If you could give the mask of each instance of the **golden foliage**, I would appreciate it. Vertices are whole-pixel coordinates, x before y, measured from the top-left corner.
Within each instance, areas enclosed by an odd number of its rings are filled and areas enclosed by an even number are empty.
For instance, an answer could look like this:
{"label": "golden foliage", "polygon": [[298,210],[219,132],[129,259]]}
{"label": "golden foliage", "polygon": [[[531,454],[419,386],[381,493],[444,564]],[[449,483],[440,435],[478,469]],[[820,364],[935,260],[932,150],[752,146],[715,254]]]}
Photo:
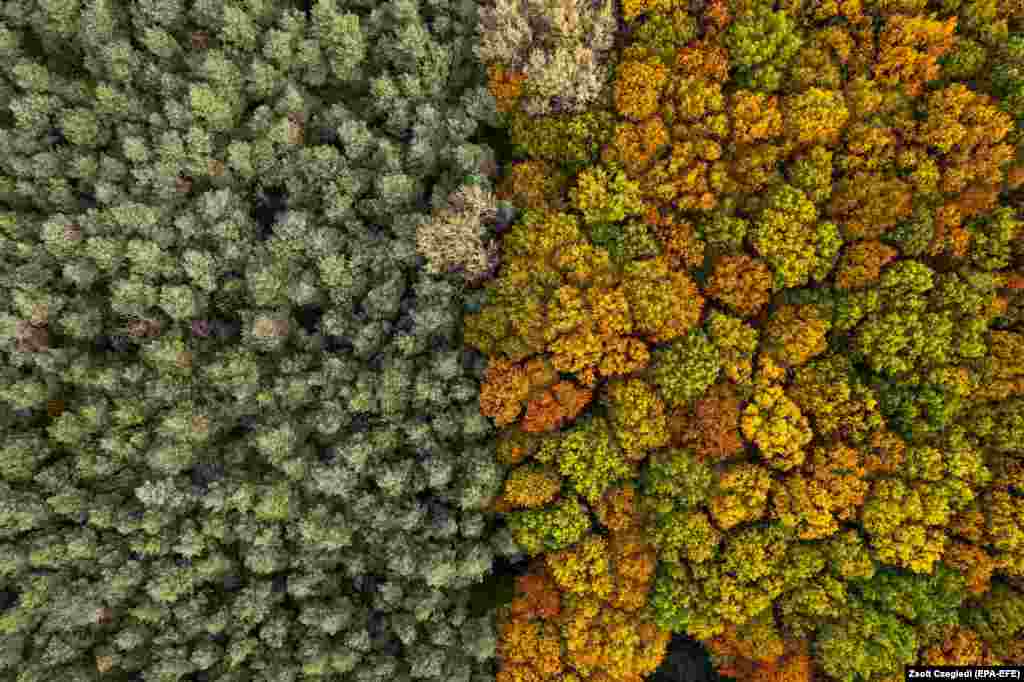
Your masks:
{"label": "golden foliage", "polygon": [[739,145],[762,141],[782,135],[783,127],[782,115],[779,110],[777,97],[745,90],[741,90],[732,95],[731,107],[733,130],[733,142]]}
{"label": "golden foliage", "polygon": [[741,425],[744,436],[756,444],[765,460],[773,467],[785,471],[803,463],[806,454],[803,449],[813,437],[809,423],[796,404],[785,393],[784,389],[775,383],[760,388],[755,392],[753,401],[744,408]]}
{"label": "golden foliage", "polygon": [[763,517],[766,510],[768,495],[771,485],[771,475],[765,467],[749,463],[740,463],[727,468],[720,477],[718,483],[718,491],[709,501],[709,509],[717,526],[723,530],[727,530],[739,524],[753,521]]}
{"label": "golden foliage", "polygon": [[932,666],[990,666],[997,665],[998,658],[993,655],[987,643],[973,630],[957,625],[949,625],[944,628],[942,641],[929,647],[922,652],[920,664]]}
{"label": "golden foliage", "polygon": [[886,23],[879,40],[879,57],[873,73],[876,80],[887,85],[903,84],[908,94],[915,96],[920,94],[925,83],[937,78],[939,74],[938,59],[952,49],[957,21],[955,16],[944,21],[918,16],[896,14],[886,17]]}
{"label": "golden foliage", "polygon": [[831,322],[825,319],[816,306],[810,305],[782,305],[774,311],[765,328],[765,350],[781,363],[789,367],[802,365],[812,358],[824,352],[827,348],[827,334],[831,327]]}
{"label": "golden foliage", "polygon": [[638,122],[653,116],[657,111],[660,98],[669,78],[669,72],[664,66],[657,62],[626,61],[618,66],[614,84],[614,99],[618,112],[629,119]]}

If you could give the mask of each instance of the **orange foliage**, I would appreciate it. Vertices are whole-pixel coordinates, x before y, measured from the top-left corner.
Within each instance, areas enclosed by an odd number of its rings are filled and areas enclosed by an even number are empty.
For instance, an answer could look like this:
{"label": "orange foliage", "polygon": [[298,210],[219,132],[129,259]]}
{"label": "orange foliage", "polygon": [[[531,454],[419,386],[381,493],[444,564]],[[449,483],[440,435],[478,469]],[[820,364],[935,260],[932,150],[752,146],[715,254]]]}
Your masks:
{"label": "orange foliage", "polygon": [[653,226],[660,241],[672,270],[685,270],[697,268],[703,264],[705,251],[705,243],[698,238],[692,224],[684,221],[678,221],[670,216],[662,216],[657,208],[651,208],[645,216],[646,223]]}
{"label": "orange foliage", "polygon": [[[779,95],[729,88],[730,53],[716,43],[733,18],[753,9],[754,0],[709,0],[702,5],[702,37],[674,53],[634,45],[619,61],[610,91],[615,116],[592,135],[605,171],[624,172],[630,192],[595,191],[592,203],[578,202],[605,248],[593,246],[570,214],[526,226],[507,240],[504,283],[494,287],[507,320],[487,318],[491,359],[480,394],[480,412],[517,430],[499,441],[500,461],[515,466],[536,450],[536,434],[560,429],[602,392],[616,402],[615,437],[635,461],[666,443],[697,455],[704,508],[693,510],[715,534],[758,520],[802,541],[822,541],[857,520],[872,528],[872,559],[914,567],[909,551],[939,558],[965,575],[971,596],[987,593],[994,572],[1021,573],[1024,520],[1005,485],[956,513],[934,508],[914,515],[906,510],[922,491],[901,482],[909,443],[884,424],[890,395],[862,381],[838,345],[826,356],[832,317],[824,306],[778,302],[764,313],[782,271],[788,286],[805,284],[811,267],[781,267],[771,254],[789,244],[760,249],[769,260],[732,252],[758,240],[792,242],[797,230],[745,234],[744,221],[767,210],[763,191],[788,182],[805,222],[779,210],[778,222],[822,230],[817,279],[823,282],[841,244],[835,224],[845,240],[834,281],[843,329],[878,311],[869,291],[902,252],[880,241],[889,232],[910,255],[920,249],[934,221],[931,256],[971,257],[972,219],[992,212],[1006,189],[1024,185],[1024,167],[1010,168],[1019,139],[1013,120],[992,97],[956,83],[926,94],[924,86],[939,74],[938,60],[954,47],[957,18],[924,17],[924,0],[786,0],[778,11],[802,10],[803,44],[787,68],[789,81]],[[501,627],[499,682],[641,682],[660,662],[670,635],[653,624],[647,609],[658,556],[644,534],[649,518],[636,483],[620,481],[589,500],[603,531],[547,556],[518,585]],[[651,345],[678,339],[700,324],[707,295],[748,321],[715,311],[708,325],[728,380],[663,419],[664,409],[623,409],[644,402],[629,380],[605,387],[600,380],[637,373],[649,364]],[[769,609],[743,625],[716,623],[708,646],[721,661],[720,672],[756,682],[810,682],[814,668],[808,640],[783,638]],[[982,348],[969,368],[942,367],[984,387],[973,398],[1003,399],[1024,389],[1024,337],[1012,331],[982,330],[975,345],[965,329],[964,354]],[[533,159],[512,165],[498,195],[537,211],[564,211],[569,168]],[[555,471],[533,464],[512,469],[494,510],[531,509],[552,503],[562,490]],[[930,664],[964,665],[992,659],[976,632],[956,626],[921,655]],[[488,84],[502,112],[514,111],[524,87],[524,75],[492,64]],[[701,290],[707,248],[690,221],[711,210],[736,221],[709,234],[715,265]],[[622,0],[627,22],[653,12],[692,11],[683,0]],[[644,217],[639,231],[616,235],[605,223],[623,215]],[[1024,291],[1024,274],[1004,286],[1003,316],[1013,320],[1012,286]],[[722,602],[773,601],[723,586]],[[994,247],[1019,256],[1019,245],[1002,238]],[[740,461],[751,441],[763,461]],[[928,263],[943,272],[957,265],[942,257]],[[946,529],[921,519],[954,518]],[[904,519],[889,532],[883,516]],[[768,592],[790,580],[771,576]],[[987,12],[972,5],[961,17]],[[648,255],[626,262],[622,253]],[[642,239],[657,236],[657,250]],[[935,382],[938,373],[913,380]]]}
{"label": "orange foliage", "polygon": [[811,682],[814,670],[809,643],[804,639],[783,639],[776,630],[770,614],[738,628],[732,624],[727,624],[725,632],[707,643],[709,651],[724,659],[724,664],[718,668],[718,675],[734,677],[738,680],[764,682]]}
{"label": "orange foliage", "polygon": [[566,184],[565,176],[552,164],[543,160],[529,159],[512,164],[510,171],[503,180],[496,194],[499,199],[508,200],[526,208],[536,210],[547,210],[556,207],[559,202],[557,198]]}
{"label": "orange foliage", "polygon": [[781,364],[791,367],[802,365],[813,357],[822,354],[827,348],[827,334],[832,324],[821,315],[815,305],[784,305],[775,309],[765,328],[765,349]]}
{"label": "orange foliage", "polygon": [[840,261],[836,276],[836,287],[845,290],[866,288],[878,281],[882,268],[894,260],[899,254],[898,250],[876,240],[866,240],[853,243],[845,250]]}
{"label": "orange foliage", "polygon": [[616,608],[635,613],[646,604],[655,574],[657,562],[657,551],[646,539],[644,533],[637,528],[622,532],[611,534],[610,548],[615,568],[615,586],[608,602]]}
{"label": "orange foliage", "polygon": [[739,422],[741,411],[741,403],[734,390],[729,384],[717,384],[708,390],[702,398],[695,403],[692,413],[676,413],[668,424],[675,444],[693,447],[696,455],[701,459],[715,461],[726,459],[743,452],[744,444],[740,433]]}
{"label": "orange foliage", "polygon": [[639,123],[627,121],[620,123],[617,127],[611,143],[602,150],[602,162],[607,163],[620,162],[630,177],[636,177],[648,170],[656,158],[670,143],[669,131],[660,116],[654,116]]}
{"label": "orange foliage", "polygon": [[713,38],[726,29],[731,22],[732,18],[729,11],[727,0],[709,0],[705,6],[703,14],[703,21],[706,38]]}
{"label": "orange foliage", "polygon": [[677,52],[675,68],[681,75],[692,76],[698,76],[722,83],[727,82],[729,75],[729,57],[727,49],[721,45],[708,40],[694,42]]}
{"label": "orange foliage", "polygon": [[943,558],[943,562],[959,569],[967,577],[967,590],[974,595],[982,595],[990,589],[991,577],[995,569],[995,559],[978,546],[954,540],[946,548]]}
{"label": "orange foliage", "polygon": [[900,178],[888,177],[881,173],[857,172],[835,186],[829,212],[839,222],[847,239],[877,239],[890,229],[911,215],[913,208],[913,192],[909,184]]}
{"label": "orange foliage", "polygon": [[986,522],[984,513],[978,507],[976,502],[956,514],[952,519],[948,527],[951,534],[956,536],[976,545],[981,544],[985,539],[986,534],[985,527]]}
{"label": "orange foliage", "polygon": [[927,119],[920,123],[914,137],[920,143],[937,149],[942,156],[943,163],[942,190],[947,193],[961,192],[973,180],[985,185],[1001,185],[1003,181],[1002,167],[1014,158],[1013,147],[1004,141],[1013,128],[1013,118],[1001,110],[990,96],[974,92],[959,82],[929,94],[927,101]]}
{"label": "orange foliage", "polygon": [[772,614],[756,618],[740,627],[727,621],[722,633],[706,642],[708,652],[729,662],[718,668],[718,674],[744,680],[761,665],[771,664],[784,654],[784,642],[774,623]]}
{"label": "orange foliage", "polygon": [[498,655],[502,668],[497,677],[501,682],[523,682],[546,679],[561,673],[563,669],[561,658],[561,636],[556,624],[544,621],[527,621],[519,619],[513,619],[501,624],[498,648]]}
{"label": "orange foliage", "polygon": [[963,226],[964,217],[957,202],[949,202],[936,209],[934,224],[935,228],[933,238],[928,247],[928,254],[936,256],[946,252],[957,258],[962,258],[966,255],[971,235]]}
{"label": "orange foliage", "polygon": [[733,95],[731,109],[733,124],[733,140],[735,144],[746,144],[779,136],[782,132],[782,115],[778,108],[778,98],[745,90],[741,90]]}
{"label": "orange foliage", "polygon": [[770,268],[761,260],[745,254],[723,256],[717,261],[712,275],[705,290],[708,295],[722,302],[743,317],[755,316],[770,299],[772,284],[772,274]]}
{"label": "orange foliage", "polygon": [[497,111],[507,113],[516,109],[526,78],[525,74],[495,64],[488,67],[488,87],[497,102]]}
{"label": "orange foliage", "polygon": [[887,17],[885,27],[880,35],[878,60],[874,70],[875,80],[888,85],[902,84],[909,95],[918,96],[926,82],[936,79],[939,74],[938,59],[950,50],[955,42],[954,33],[957,22],[956,16],[944,21],[918,16],[895,14]]}
{"label": "orange foliage", "polygon": [[588,677],[602,673],[608,676],[600,679],[633,682],[642,682],[642,678],[656,670],[664,656],[671,633],[658,627],[646,619],[638,618],[636,614],[609,607],[594,599],[582,599],[562,618],[567,656],[580,675]]}
{"label": "orange foliage", "polygon": [[516,578],[516,594],[509,607],[512,618],[525,620],[540,619],[554,619],[561,613],[561,596],[557,584],[549,573],[544,569],[543,564],[538,564],[529,572]]}
{"label": "orange foliage", "polygon": [[517,421],[526,405],[526,414],[523,423],[523,430],[527,432],[549,431],[558,428],[567,420],[572,420],[592,399],[592,391],[565,380],[559,381],[556,366],[544,358],[538,357],[522,363],[516,363],[503,359],[492,360],[486,370],[480,394],[480,414],[493,418],[497,426],[505,426]]}
{"label": "orange foliage", "polygon": [[976,665],[987,666],[996,665],[997,658],[993,655],[988,646],[975,631],[956,625],[945,626],[943,641],[924,650],[921,656],[920,664],[934,666],[959,666]]}
{"label": "orange foliage", "polygon": [[631,482],[608,489],[603,496],[594,506],[594,511],[602,525],[612,531],[622,531],[639,526],[642,522],[641,512],[639,506],[639,496],[635,486]]}
{"label": "orange foliage", "polygon": [[787,640],[787,647],[793,651],[777,661],[760,667],[750,676],[750,682],[810,682],[816,677],[814,661],[809,652],[809,646],[806,640],[800,640],[794,644]]}
{"label": "orange foliage", "polygon": [[998,205],[1000,189],[997,185],[985,185],[975,184],[965,188],[959,195],[956,203],[961,214],[967,219],[992,212]]}
{"label": "orange foliage", "polygon": [[906,453],[906,442],[897,434],[884,427],[871,432],[868,447],[865,452],[864,466],[869,475],[876,474],[897,474],[905,461]]}
{"label": "orange foliage", "polygon": [[614,84],[614,100],[619,113],[634,121],[641,121],[652,116],[657,112],[660,97],[668,81],[669,71],[659,63],[655,62],[627,61],[619,65]]}
{"label": "orange foliage", "polygon": [[483,415],[493,418],[498,427],[514,423],[522,412],[523,404],[530,392],[530,383],[526,372],[522,366],[506,360],[491,360],[486,370],[480,394],[480,408]]}
{"label": "orange foliage", "polygon": [[588,388],[581,388],[572,382],[562,380],[528,403],[525,416],[522,423],[523,430],[529,432],[553,431],[574,418],[589,404],[594,392]]}

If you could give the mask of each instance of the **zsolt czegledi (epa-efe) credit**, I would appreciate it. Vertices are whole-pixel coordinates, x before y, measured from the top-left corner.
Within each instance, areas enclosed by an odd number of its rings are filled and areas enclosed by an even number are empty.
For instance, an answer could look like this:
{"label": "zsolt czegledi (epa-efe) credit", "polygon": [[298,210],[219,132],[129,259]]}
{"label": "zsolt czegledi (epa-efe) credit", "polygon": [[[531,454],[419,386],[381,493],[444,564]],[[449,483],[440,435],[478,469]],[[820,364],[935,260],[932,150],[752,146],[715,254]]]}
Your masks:
{"label": "zsolt czegledi (epa-efe) credit", "polygon": [[1024,669],[1018,666],[983,666],[943,667],[912,667],[907,667],[905,680],[920,679],[944,679],[948,680],[969,679],[979,680],[1000,679],[1021,679]]}

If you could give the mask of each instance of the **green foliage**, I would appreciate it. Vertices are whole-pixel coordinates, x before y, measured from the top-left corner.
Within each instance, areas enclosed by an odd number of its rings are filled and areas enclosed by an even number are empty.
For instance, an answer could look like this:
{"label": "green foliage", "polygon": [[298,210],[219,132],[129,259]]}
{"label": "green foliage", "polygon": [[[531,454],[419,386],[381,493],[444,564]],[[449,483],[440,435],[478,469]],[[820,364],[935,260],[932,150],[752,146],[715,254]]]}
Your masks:
{"label": "green foliage", "polygon": [[825,278],[837,259],[842,242],[837,226],[830,222],[818,222],[817,209],[804,192],[790,185],[783,185],[770,196],[751,234],[751,242],[757,252],[767,260],[775,272],[775,289],[806,285],[812,276],[818,281]]}
{"label": "green foliage", "polygon": [[958,611],[966,597],[964,575],[943,564],[938,564],[933,574],[924,575],[888,568],[877,572],[868,582],[856,581],[852,585],[864,599],[877,604],[879,608],[917,625],[931,628],[958,623]]}
{"label": "green foliage", "polygon": [[749,230],[749,221],[737,216],[730,216],[717,213],[700,226],[701,235],[710,246],[719,248],[725,251],[740,251]]}
{"label": "green foliage", "polygon": [[752,11],[740,16],[731,24],[724,41],[730,51],[731,65],[738,70],[737,78],[742,87],[773,93],[783,85],[787,65],[799,50],[803,42],[796,30],[794,19],[783,11],[773,11],[771,3],[757,3]]}
{"label": "green foliage", "polygon": [[991,645],[996,646],[1024,632],[1024,592],[1002,583],[996,583],[981,599],[968,601],[962,607],[960,613],[962,623],[977,632],[981,638]]}
{"label": "green foliage", "polygon": [[531,117],[518,113],[513,116],[509,129],[511,141],[532,158],[547,160],[565,164],[571,167],[595,161],[602,147],[611,139],[614,128],[614,119],[610,112],[597,110],[572,114],[553,114],[537,117]]}
{"label": "green foliage", "polygon": [[[26,638],[17,657],[1,656],[0,677],[13,671],[26,680],[128,675],[171,681],[204,669],[211,679],[294,679],[304,671],[372,678],[386,672],[384,652],[403,662],[387,674],[467,680],[488,670],[496,649],[493,620],[465,620],[469,587],[489,571],[496,556],[521,552],[509,537],[483,533],[482,512],[500,491],[503,475],[478,409],[478,368],[461,351],[458,327],[463,291],[417,267],[416,226],[430,213],[435,194],[446,197],[469,175],[489,190],[491,151],[474,142],[478,125],[495,122],[494,102],[467,42],[477,18],[463,6],[430,7],[402,0],[359,8],[359,3],[317,0],[306,13],[288,3],[115,2],[44,3],[32,17],[13,12],[0,36],[5,78],[0,191],[10,212],[0,219],[0,352],[15,374],[0,377],[0,516],[5,554],[0,589],[17,597],[17,607],[2,614],[4,634]],[[435,623],[429,656],[414,649],[428,621]],[[337,637],[345,651],[331,651],[325,636]],[[386,611],[371,638],[365,627]]]}
{"label": "green foliage", "polygon": [[579,541],[591,529],[591,522],[586,508],[576,496],[569,496],[547,508],[514,512],[508,515],[508,525],[519,545],[530,555],[535,555],[541,552],[554,552],[570,546]]}
{"label": "green foliage", "polygon": [[913,626],[893,614],[884,612],[858,600],[853,600],[847,613],[856,615],[834,623],[826,624],[820,631],[815,642],[815,648],[824,671],[829,675],[843,682],[876,679],[891,675],[902,674],[902,666],[915,663],[918,641]]}
{"label": "green foliage", "polygon": [[972,233],[972,260],[978,268],[988,271],[998,270],[1007,267],[1010,263],[1012,258],[1011,243],[1022,231],[1022,222],[1017,216],[1017,212],[1009,207],[1001,207],[990,216],[980,220],[973,221],[969,227]]}
{"label": "green foliage", "polygon": [[650,15],[640,26],[635,35],[636,42],[647,47],[667,63],[673,59],[677,51],[687,45],[698,35],[698,22],[694,15],[682,9],[675,9],[669,13],[658,13]]}
{"label": "green foliage", "polygon": [[619,263],[656,257],[661,254],[661,245],[647,224],[633,220],[622,224],[611,222],[599,222],[590,226],[589,237],[591,243],[606,250],[614,263]]}
{"label": "green foliage", "polygon": [[624,220],[628,216],[638,215],[643,211],[643,207],[638,184],[630,181],[624,171],[608,171],[601,165],[583,171],[577,178],[577,185],[570,193],[574,206],[583,216],[588,225],[599,223],[613,223]]}
{"label": "green foliage", "polygon": [[879,380],[875,389],[878,397],[880,410],[887,419],[887,423],[909,441],[915,442],[940,433],[950,425],[961,410],[962,402],[958,396],[935,385],[924,385],[916,386],[883,380]]}
{"label": "green foliage", "polygon": [[900,249],[905,256],[915,258],[923,255],[934,237],[935,231],[935,223],[934,212],[930,207],[918,203],[911,218],[898,224],[883,236],[884,241]]}
{"label": "green foliage", "polygon": [[671,405],[680,405],[685,404],[699,397],[717,378],[722,365],[718,348],[708,337],[704,330],[696,329],[654,353],[650,370],[651,381],[655,384],[666,401]]}
{"label": "green foliage", "polygon": [[957,43],[955,49],[943,56],[941,60],[943,76],[952,80],[968,80],[978,75],[988,59],[988,50],[981,44],[975,40],[967,38],[961,38]]}
{"label": "green foliage", "polygon": [[567,431],[545,438],[534,457],[541,462],[555,466],[579,496],[591,504],[597,503],[609,486],[633,472],[607,421],[600,416],[582,421]]}

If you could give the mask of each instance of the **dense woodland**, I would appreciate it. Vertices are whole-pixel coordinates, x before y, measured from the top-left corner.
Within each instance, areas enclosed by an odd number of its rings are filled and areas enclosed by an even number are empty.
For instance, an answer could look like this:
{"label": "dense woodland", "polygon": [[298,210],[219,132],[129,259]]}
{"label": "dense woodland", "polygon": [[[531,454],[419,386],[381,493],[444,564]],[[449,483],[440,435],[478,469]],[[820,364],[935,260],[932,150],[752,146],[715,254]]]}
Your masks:
{"label": "dense woodland", "polygon": [[906,665],[1024,664],[1024,0],[0,0],[0,680],[14,682],[413,682],[687,682],[716,674],[746,682],[901,682]]}

